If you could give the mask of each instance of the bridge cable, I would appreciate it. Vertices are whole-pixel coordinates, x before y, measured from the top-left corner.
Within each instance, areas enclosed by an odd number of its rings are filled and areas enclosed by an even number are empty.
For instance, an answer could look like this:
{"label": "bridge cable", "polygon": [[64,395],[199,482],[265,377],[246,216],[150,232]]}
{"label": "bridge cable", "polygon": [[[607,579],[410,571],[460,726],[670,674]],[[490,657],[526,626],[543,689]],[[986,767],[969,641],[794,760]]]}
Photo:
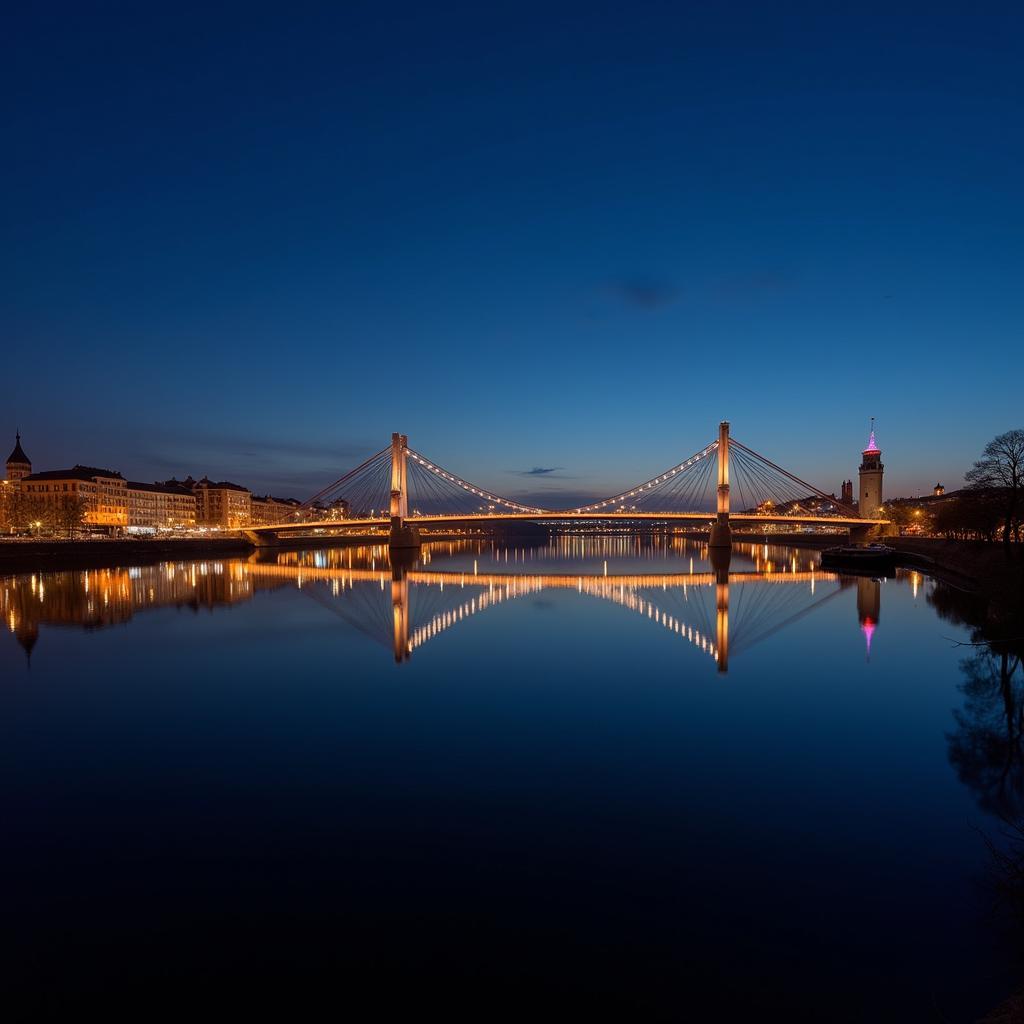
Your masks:
{"label": "bridge cable", "polygon": [[730,447],[735,446],[757,459],[764,464],[787,478],[801,487],[806,488],[818,497],[829,501],[842,511],[855,518],[859,516],[857,511],[850,506],[838,501],[831,495],[827,494],[814,486],[802,480],[735,439],[730,439]]}
{"label": "bridge cable", "polygon": [[666,470],[654,477],[625,491],[591,504],[558,510],[568,514],[577,513],[588,513],[599,512],[611,505],[621,504],[626,498],[639,497],[642,491],[648,490],[668,481],[689,469],[717,449],[718,445],[717,440],[686,460]]}
{"label": "bridge cable", "polygon": [[386,454],[390,454],[390,446],[372,456],[314,495],[300,506],[300,510],[305,510],[312,506],[314,502],[318,501],[363,470],[370,466],[375,460]]}

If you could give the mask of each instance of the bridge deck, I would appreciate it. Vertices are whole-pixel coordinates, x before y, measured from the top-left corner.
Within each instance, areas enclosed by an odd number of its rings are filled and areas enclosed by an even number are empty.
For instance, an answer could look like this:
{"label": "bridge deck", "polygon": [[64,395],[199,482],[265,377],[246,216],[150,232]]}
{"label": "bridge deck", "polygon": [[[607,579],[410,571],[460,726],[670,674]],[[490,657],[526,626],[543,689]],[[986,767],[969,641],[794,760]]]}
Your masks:
{"label": "bridge deck", "polygon": [[[519,513],[448,515],[410,515],[406,520],[407,524],[424,526],[472,523],[499,523],[517,521],[533,522],[550,521],[572,522],[579,521],[670,521],[711,523],[715,517],[713,513],[686,512],[682,513],[664,512],[616,512],[606,513],[545,512],[541,513]],[[748,513],[730,513],[730,521],[737,523],[776,523],[845,526],[861,526],[888,525],[888,521],[881,519],[800,515],[763,515]],[[248,532],[274,532],[363,527],[385,527],[391,524],[388,517],[377,517],[315,522],[298,522],[247,527]]]}

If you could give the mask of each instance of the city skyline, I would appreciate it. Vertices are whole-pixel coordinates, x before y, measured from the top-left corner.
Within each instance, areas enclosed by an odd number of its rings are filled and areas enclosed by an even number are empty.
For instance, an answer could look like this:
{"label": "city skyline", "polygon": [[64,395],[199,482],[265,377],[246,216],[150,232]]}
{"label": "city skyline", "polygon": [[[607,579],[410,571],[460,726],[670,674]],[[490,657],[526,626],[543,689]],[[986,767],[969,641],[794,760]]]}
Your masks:
{"label": "city skyline", "polygon": [[20,429],[38,466],[88,461],[144,480],[203,473],[301,499],[402,431],[423,451],[502,493],[563,502],[610,493],[699,449],[724,417],[746,441],[830,489],[854,472],[870,416],[876,416],[892,494],[922,493],[939,480],[954,489],[990,437],[1018,426],[1021,310],[1020,84],[1013,48],[1024,22],[1019,10],[973,14],[891,11],[880,22],[827,12],[666,8],[551,13],[522,7],[516,19],[476,8],[262,12],[225,5],[216,11],[18,10],[4,64],[18,102],[5,172],[14,202],[5,221],[3,333],[21,375],[46,360],[45,390],[8,388],[5,431]]}
{"label": "city skyline", "polygon": [[[198,475],[194,466],[157,458],[149,468],[138,459],[127,462],[133,468],[130,472],[121,468],[122,460],[104,463],[104,467],[128,479],[159,483],[202,477],[241,484],[254,495],[261,494],[281,499],[306,500],[331,481],[328,476],[314,476],[315,472],[279,477],[240,472],[214,460],[215,470],[200,469]],[[566,507],[605,498],[616,488],[604,491],[585,489],[586,479],[566,474],[562,467],[537,467],[527,470],[495,471],[482,468],[479,483],[496,485],[499,479],[507,496],[556,508]],[[939,473],[930,483],[917,466],[916,470],[900,474],[898,469],[887,478],[887,498],[916,497],[929,494],[937,483],[949,492],[962,486],[967,466],[959,473]],[[836,482],[832,478],[836,473],[809,481],[838,496],[847,478],[855,475],[857,462],[861,454],[860,450],[849,461],[851,467],[840,471]],[[95,468],[97,461],[70,456],[51,465],[32,460],[35,473],[82,465]],[[354,445],[339,447],[347,456],[348,462],[325,472],[337,477],[373,452],[368,449],[362,452]],[[637,466],[634,479],[615,481],[625,487],[632,486],[648,470],[655,474],[667,466]],[[168,475],[154,475],[154,469],[178,467]],[[901,489],[900,480],[911,481],[906,489]],[[18,430],[19,445],[25,439]],[[279,445],[274,452],[288,451]],[[869,426],[865,439],[873,434]],[[494,480],[486,479],[489,471]],[[886,453],[887,466],[891,457]]]}

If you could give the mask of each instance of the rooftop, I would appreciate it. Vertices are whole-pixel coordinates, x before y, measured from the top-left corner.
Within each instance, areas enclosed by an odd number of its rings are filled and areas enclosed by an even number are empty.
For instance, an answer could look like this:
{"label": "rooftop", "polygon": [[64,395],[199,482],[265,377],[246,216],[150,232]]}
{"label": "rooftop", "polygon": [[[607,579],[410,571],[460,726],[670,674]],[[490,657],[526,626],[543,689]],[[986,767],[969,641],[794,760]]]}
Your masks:
{"label": "rooftop", "polygon": [[249,493],[248,488],[229,481],[224,481],[216,482],[204,477],[193,485],[195,487],[200,487],[212,489],[226,489],[239,491]]}
{"label": "rooftop", "polygon": [[155,493],[166,493],[191,496],[192,492],[187,488],[177,483],[165,483],[167,484],[155,483],[151,484],[142,482],[132,481],[127,481],[127,489]]}
{"label": "rooftop", "polygon": [[298,506],[302,504],[298,499],[292,498],[282,498],[269,494],[261,496],[254,494],[252,496],[254,501],[272,502],[292,506]]}
{"label": "rooftop", "polygon": [[16,433],[16,442],[15,446],[7,460],[8,464],[14,463],[19,464],[31,465],[30,461],[26,455],[20,443],[20,433]]}
{"label": "rooftop", "polygon": [[72,479],[90,481],[97,477],[101,477],[121,480],[124,477],[120,473],[112,470],[80,465],[76,465],[70,469],[45,471],[31,474],[23,479],[30,481],[59,480]]}

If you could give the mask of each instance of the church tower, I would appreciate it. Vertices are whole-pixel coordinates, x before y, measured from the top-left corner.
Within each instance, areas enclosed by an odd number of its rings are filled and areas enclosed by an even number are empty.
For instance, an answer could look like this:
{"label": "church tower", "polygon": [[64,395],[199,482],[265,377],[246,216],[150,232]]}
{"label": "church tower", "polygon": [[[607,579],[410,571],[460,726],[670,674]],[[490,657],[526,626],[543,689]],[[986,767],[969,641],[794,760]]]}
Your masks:
{"label": "church tower", "polygon": [[862,461],[859,471],[859,487],[858,510],[862,518],[876,518],[883,503],[883,475],[884,467],[881,461],[881,452],[877,445],[874,428],[874,417],[872,419],[869,444],[862,454]]}
{"label": "church tower", "polygon": [[20,433],[16,433],[16,444],[6,463],[6,479],[10,481],[19,481],[32,473],[31,462],[25,454],[20,443]]}

